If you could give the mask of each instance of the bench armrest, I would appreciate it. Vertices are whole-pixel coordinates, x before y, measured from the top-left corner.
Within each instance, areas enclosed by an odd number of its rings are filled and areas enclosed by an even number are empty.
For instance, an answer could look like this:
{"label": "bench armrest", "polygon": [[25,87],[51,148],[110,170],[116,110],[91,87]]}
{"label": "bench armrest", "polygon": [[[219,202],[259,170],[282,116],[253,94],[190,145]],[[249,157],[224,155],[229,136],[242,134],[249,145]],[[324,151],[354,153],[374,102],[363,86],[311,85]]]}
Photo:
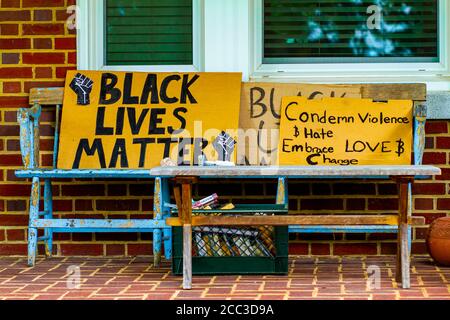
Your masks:
{"label": "bench armrest", "polygon": [[427,115],[427,109],[425,103],[418,103],[420,104],[415,104],[414,109],[414,165],[418,165],[422,164],[423,155],[425,147],[425,126]]}
{"label": "bench armrest", "polygon": [[17,117],[20,128],[20,145],[23,163],[26,169],[33,169],[39,167],[39,145],[40,141],[39,126],[39,121],[41,113],[41,107],[39,104],[35,104],[32,108],[23,108],[19,109]]}

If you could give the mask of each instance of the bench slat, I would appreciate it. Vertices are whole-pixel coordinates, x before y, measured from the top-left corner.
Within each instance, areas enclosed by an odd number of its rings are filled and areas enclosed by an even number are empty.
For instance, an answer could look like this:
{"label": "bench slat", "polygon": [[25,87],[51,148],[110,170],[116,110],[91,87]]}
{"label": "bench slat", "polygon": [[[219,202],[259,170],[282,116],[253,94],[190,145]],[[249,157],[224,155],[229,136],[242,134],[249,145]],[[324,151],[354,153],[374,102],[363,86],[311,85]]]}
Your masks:
{"label": "bench slat", "polygon": [[[297,225],[398,225],[398,215],[302,215],[280,216],[206,216],[196,216],[192,217],[192,226],[246,226],[269,225],[274,226]],[[166,224],[170,226],[181,226],[183,225],[178,217],[166,219]],[[411,225],[422,222],[421,217],[412,217],[408,219]]]}
{"label": "bench slat", "polygon": [[88,170],[70,170],[48,169],[37,169],[35,170],[20,170],[16,171],[16,176],[20,178],[30,178],[35,177],[47,179],[59,178],[62,179],[66,178],[69,179],[75,178],[86,179],[99,179],[103,178],[106,179],[149,178],[153,178],[158,177],[150,174],[150,170],[116,170],[112,169]]}
{"label": "bench slat", "polygon": [[406,100],[425,101],[427,92],[426,84],[421,83],[403,84],[398,83],[396,84],[362,84],[361,95],[362,93],[362,98],[369,98],[375,100]]}
{"label": "bench slat", "polygon": [[57,169],[39,170],[20,170],[16,171],[16,176],[20,178],[30,178],[34,177],[45,178],[145,178],[164,177],[187,176],[227,178],[266,177],[309,178],[309,177],[332,178],[387,178],[390,176],[429,176],[441,174],[441,170],[437,167],[424,165],[386,166],[374,166],[354,166],[350,167],[328,166],[247,166],[222,167],[218,166],[212,167],[189,167],[185,166],[175,167],[158,167],[148,170],[121,170],[111,169],[89,170],[61,170]]}
{"label": "bench slat", "polygon": [[308,226],[298,225],[289,226],[289,233],[398,233],[398,225],[372,225],[362,226],[356,225],[351,226],[333,225],[318,225]]}
{"label": "bench slat", "polygon": [[182,176],[213,177],[223,178],[228,177],[284,177],[291,178],[324,177],[337,178],[346,177],[350,178],[367,177],[412,176],[420,175],[418,176],[439,175],[442,171],[435,166],[417,165],[379,166],[375,165],[370,165],[366,166],[246,166],[224,167],[158,167],[150,170],[151,174],[163,177]]}
{"label": "bench slat", "polygon": [[[426,101],[426,84],[421,83],[401,84],[397,83],[395,84],[348,84],[345,86],[360,88],[362,98],[367,98],[377,100],[402,99],[421,101]],[[30,96],[29,100],[31,105],[37,103],[44,105],[54,105],[63,104],[64,87],[55,87],[53,88],[34,88],[30,89]],[[339,85],[331,85],[335,87]],[[319,88],[322,85],[318,85]]]}
{"label": "bench slat", "polygon": [[113,228],[120,229],[163,229],[168,227],[164,221],[159,221],[151,219],[104,219],[106,220],[100,219],[39,219],[31,222],[31,227],[40,228],[101,228],[105,228],[109,229]]}
{"label": "bench slat", "polygon": [[43,105],[63,105],[64,88],[60,88],[34,88],[30,89],[30,93],[29,100],[30,105],[38,104]]}

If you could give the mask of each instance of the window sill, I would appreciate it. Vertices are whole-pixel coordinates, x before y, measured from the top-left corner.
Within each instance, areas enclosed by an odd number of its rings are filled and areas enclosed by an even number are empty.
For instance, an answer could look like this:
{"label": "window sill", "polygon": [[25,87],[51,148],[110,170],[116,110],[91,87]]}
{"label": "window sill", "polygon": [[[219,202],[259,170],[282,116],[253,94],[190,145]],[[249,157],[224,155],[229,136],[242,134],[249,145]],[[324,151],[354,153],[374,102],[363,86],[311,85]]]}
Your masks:
{"label": "window sill", "polygon": [[254,75],[250,77],[250,81],[257,82],[289,82],[331,84],[384,83],[426,83],[428,92],[427,99],[428,119],[433,120],[437,119],[444,120],[450,119],[450,86],[450,76],[426,75],[411,74],[407,75],[385,76],[357,76],[353,75],[337,76],[297,75],[299,74],[277,74],[267,75]]}
{"label": "window sill", "polygon": [[428,91],[450,91],[450,75],[436,75],[424,74],[419,72],[415,73],[401,74],[382,74],[370,75],[352,74],[350,73],[346,74],[338,73],[331,75],[329,73],[321,75],[317,73],[296,73],[286,72],[268,73],[256,72],[250,76],[250,81],[255,82],[296,82],[319,83],[345,84],[368,83],[426,83]]}

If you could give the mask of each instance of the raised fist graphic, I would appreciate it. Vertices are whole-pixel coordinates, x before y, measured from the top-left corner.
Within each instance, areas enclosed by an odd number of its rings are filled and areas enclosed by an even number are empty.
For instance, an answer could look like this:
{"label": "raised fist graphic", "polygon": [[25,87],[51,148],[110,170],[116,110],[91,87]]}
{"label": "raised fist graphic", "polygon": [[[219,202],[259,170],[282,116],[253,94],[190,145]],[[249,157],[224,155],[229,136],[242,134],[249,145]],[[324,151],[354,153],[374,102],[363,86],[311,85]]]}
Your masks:
{"label": "raised fist graphic", "polygon": [[79,73],[74,77],[74,78],[70,84],[70,88],[77,94],[77,104],[80,105],[89,105],[90,103],[90,94],[92,90],[93,82],[92,80],[85,76]]}
{"label": "raised fist graphic", "polygon": [[234,140],[230,135],[223,131],[222,131],[220,135],[216,138],[213,144],[214,149],[218,152],[219,157],[218,161],[230,161],[231,159],[231,154],[233,153],[236,142]]}

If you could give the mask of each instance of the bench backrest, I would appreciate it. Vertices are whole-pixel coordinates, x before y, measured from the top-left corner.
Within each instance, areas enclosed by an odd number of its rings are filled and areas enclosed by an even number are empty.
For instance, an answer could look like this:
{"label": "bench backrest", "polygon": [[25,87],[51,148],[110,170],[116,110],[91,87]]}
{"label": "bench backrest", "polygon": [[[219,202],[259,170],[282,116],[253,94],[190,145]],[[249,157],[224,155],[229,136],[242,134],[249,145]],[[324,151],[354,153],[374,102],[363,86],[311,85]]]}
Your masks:
{"label": "bench backrest", "polygon": [[23,163],[26,169],[39,168],[39,142],[40,138],[39,129],[39,122],[42,106],[56,106],[56,113],[53,160],[53,167],[56,168],[58,152],[58,145],[61,109],[63,102],[64,88],[32,88],[30,91],[29,101],[32,108],[21,108],[18,112],[18,121],[20,125],[20,143]]}
{"label": "bench backrest", "polygon": [[[22,155],[24,166],[28,169],[39,168],[39,120],[42,106],[56,106],[55,134],[54,139],[53,168],[56,168],[58,153],[58,149],[59,131],[64,92],[64,88],[34,88],[30,90],[29,102],[32,108],[23,108],[18,111],[18,119],[20,126],[20,139]],[[396,99],[405,99],[414,101],[413,150],[414,158],[413,163],[417,165],[422,164],[425,142],[426,102],[426,84],[353,84],[360,89],[363,98],[369,98],[378,101]]]}

